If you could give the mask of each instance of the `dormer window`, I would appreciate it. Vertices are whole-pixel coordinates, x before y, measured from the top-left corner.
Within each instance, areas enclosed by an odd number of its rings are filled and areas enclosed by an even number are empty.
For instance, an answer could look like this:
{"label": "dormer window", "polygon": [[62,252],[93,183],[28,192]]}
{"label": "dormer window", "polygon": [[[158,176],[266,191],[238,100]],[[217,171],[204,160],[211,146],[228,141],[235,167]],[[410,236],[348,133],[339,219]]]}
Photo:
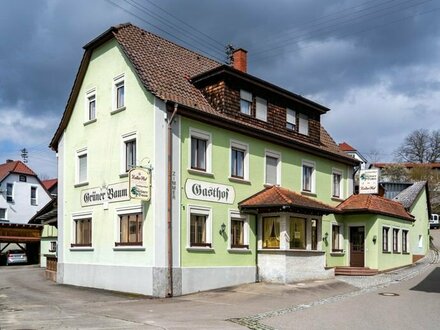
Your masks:
{"label": "dormer window", "polygon": [[286,128],[289,130],[295,131],[296,129],[296,113],[294,110],[287,108],[286,111]]}
{"label": "dormer window", "polygon": [[309,121],[308,116],[303,114],[299,114],[298,117],[299,120],[298,123],[299,124],[298,131],[300,134],[307,135],[309,134]]}
{"label": "dormer window", "polygon": [[241,113],[248,115],[251,115],[252,99],[252,93],[248,92],[244,90],[240,90],[240,109]]}
{"label": "dormer window", "polygon": [[256,118],[263,121],[267,121],[267,102],[265,99],[258,97],[256,97]]}

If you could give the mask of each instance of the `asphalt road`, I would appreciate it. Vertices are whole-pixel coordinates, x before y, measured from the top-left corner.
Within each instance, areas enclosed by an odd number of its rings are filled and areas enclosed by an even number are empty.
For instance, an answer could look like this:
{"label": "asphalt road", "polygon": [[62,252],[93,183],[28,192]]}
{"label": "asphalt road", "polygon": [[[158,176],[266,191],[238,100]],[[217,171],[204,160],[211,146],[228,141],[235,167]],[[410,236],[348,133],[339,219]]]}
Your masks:
{"label": "asphalt road", "polygon": [[[440,264],[425,263],[414,268],[414,276],[410,279],[367,289],[361,289],[339,280],[305,282],[292,285],[276,285],[257,283],[169,299],[157,299],[120,293],[61,285],[43,279],[44,271],[36,266],[20,266],[0,267],[0,329],[204,329],[244,329],[244,325],[258,329],[440,329]],[[436,242],[440,242],[440,230],[433,232]],[[375,281],[370,277],[367,281]]]}

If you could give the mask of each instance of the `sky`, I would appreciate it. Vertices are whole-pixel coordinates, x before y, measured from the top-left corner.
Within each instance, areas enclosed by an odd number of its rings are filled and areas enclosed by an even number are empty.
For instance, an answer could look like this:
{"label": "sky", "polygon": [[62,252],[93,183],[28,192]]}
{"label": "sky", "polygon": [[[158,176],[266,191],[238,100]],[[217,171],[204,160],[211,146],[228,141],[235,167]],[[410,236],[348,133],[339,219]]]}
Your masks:
{"label": "sky", "polygon": [[225,46],[229,44],[248,50],[248,73],[308,98],[331,109],[321,120],[336,142],[346,141],[371,161],[392,161],[396,149],[411,131],[422,128],[433,130],[440,129],[440,3],[435,0],[214,0],[207,1],[184,0],[3,0],[0,15],[0,143],[0,164],[9,159],[21,159],[21,149],[27,148],[29,165],[42,179],[56,177],[56,155],[48,146],[61,119],[83,52],[83,46],[113,25],[129,22],[219,61],[225,61]]}

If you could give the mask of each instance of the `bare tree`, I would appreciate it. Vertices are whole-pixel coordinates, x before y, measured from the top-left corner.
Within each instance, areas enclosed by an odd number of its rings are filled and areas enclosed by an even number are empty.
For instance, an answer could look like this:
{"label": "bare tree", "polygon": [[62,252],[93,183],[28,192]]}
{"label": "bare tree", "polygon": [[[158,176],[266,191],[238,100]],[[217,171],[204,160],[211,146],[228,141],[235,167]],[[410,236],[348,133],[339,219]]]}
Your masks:
{"label": "bare tree", "polygon": [[426,129],[420,129],[412,132],[407,136],[402,144],[395,152],[396,158],[401,161],[420,163],[428,163],[437,162],[440,158],[440,130],[436,130],[431,132]]}

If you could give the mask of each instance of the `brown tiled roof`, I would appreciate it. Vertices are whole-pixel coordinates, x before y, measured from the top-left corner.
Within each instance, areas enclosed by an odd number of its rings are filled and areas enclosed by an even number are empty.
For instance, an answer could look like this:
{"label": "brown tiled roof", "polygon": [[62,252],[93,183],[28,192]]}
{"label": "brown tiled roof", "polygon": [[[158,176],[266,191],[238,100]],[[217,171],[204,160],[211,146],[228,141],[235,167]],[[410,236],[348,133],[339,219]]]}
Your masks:
{"label": "brown tiled roof", "polygon": [[341,203],[336,207],[342,213],[367,213],[380,214],[403,219],[411,221],[414,221],[414,217],[409,213],[405,209],[401,203],[390,200],[380,196],[375,195],[363,194],[359,194],[357,195],[353,195]]}
{"label": "brown tiled roof", "polygon": [[56,178],[54,179],[42,180],[42,183],[45,188],[45,189],[49,191],[54,185],[56,185],[58,180]]}
{"label": "brown tiled roof", "polygon": [[343,142],[339,144],[339,148],[343,151],[345,152],[350,151],[357,151],[357,150],[345,142]]}
{"label": "brown tiled roof", "polygon": [[409,169],[417,167],[422,168],[440,168],[440,162],[430,163],[418,163],[405,162],[401,163],[371,163],[370,168],[374,167],[375,168],[383,168],[393,166],[401,166]]}
{"label": "brown tiled roof", "polygon": [[0,182],[7,176],[11,173],[21,174],[35,176],[37,175],[26,165],[23,162],[19,161],[10,161],[3,164],[0,164]]}
{"label": "brown tiled roof", "polygon": [[336,211],[335,208],[313,199],[287,189],[277,186],[271,186],[263,190],[244,200],[238,204],[240,209],[257,209],[259,208],[263,209],[272,208],[283,208],[281,207],[313,210],[321,212],[325,214],[333,213]]}
{"label": "brown tiled roof", "polygon": [[[323,157],[333,157],[350,164],[355,164],[357,161],[342,152],[334,141],[321,126],[321,145],[318,146],[289,138],[280,133],[265,130],[243,122],[238,122],[232,118],[215,110],[209,103],[200,90],[191,83],[190,78],[222,66],[222,63],[215,61],[127,23],[111,28],[85,46],[85,52],[61,122],[50,144],[56,151],[58,142],[70,118],[92,51],[101,44],[113,38],[117,40],[122,50],[132,64],[136,72],[146,89],[161,99],[177,103],[189,109],[185,115],[196,114],[206,119],[206,115],[218,122],[228,122],[237,127],[239,126],[252,131],[259,130],[263,137],[267,133],[278,139],[283,139],[293,147],[309,148],[311,152],[322,152]],[[248,74],[240,73],[246,77],[261,80]]]}

